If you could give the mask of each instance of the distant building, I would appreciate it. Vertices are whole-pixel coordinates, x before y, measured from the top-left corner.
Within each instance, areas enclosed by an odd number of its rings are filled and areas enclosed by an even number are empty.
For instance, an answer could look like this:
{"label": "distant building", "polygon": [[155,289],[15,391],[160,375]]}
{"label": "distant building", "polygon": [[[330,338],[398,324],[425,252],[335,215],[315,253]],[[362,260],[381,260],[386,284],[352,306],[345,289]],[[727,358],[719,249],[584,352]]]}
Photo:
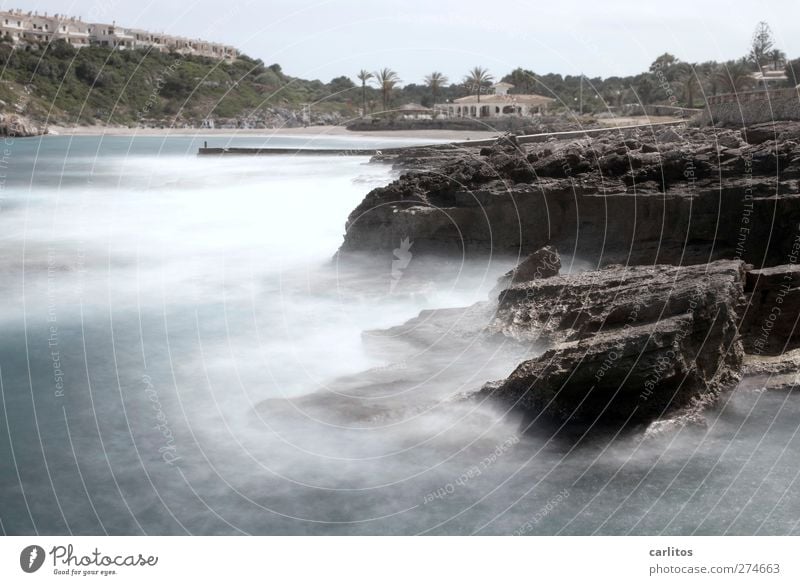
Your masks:
{"label": "distant building", "polygon": [[782,86],[788,84],[788,79],[782,62],[776,68],[774,65],[762,66],[760,71],[756,72],[751,75],[756,82],[758,87],[762,87],[772,88]]}
{"label": "distant building", "polygon": [[555,99],[535,94],[511,94],[507,92],[515,86],[511,84],[502,82],[492,85],[493,93],[482,95],[480,101],[473,95],[457,99],[447,105],[448,116],[455,117],[484,118],[510,116],[532,116],[542,114]]}
{"label": "distant building", "polygon": [[175,52],[185,55],[194,55],[226,60],[234,60],[238,55],[238,50],[234,47],[202,40],[121,27],[115,24],[85,23],[78,17],[70,17],[59,14],[51,15],[28,11],[11,10],[0,12],[0,35],[8,36],[14,44],[39,43],[47,43],[61,39],[78,48],[93,45],[121,49],[149,49],[161,52]]}
{"label": "distant building", "polygon": [[[123,49],[132,49],[137,48],[134,35],[122,27],[118,27],[114,24],[94,24],[90,25],[90,38],[91,44],[107,47],[111,47]],[[138,48],[152,46],[152,44],[147,44],[141,43]]]}
{"label": "distant building", "polygon": [[427,108],[418,103],[407,103],[397,109],[397,112],[402,119],[432,119],[434,116],[434,110],[430,108]]}

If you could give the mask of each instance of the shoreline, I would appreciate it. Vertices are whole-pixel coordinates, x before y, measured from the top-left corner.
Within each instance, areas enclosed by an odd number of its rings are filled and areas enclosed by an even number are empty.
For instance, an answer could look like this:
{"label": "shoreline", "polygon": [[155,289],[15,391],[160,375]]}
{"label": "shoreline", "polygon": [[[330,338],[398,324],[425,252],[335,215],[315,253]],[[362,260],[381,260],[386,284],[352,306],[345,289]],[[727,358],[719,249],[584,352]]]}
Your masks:
{"label": "shoreline", "polygon": [[[100,126],[67,126],[49,125],[48,133],[40,136],[146,136],[161,137],[172,136],[245,137],[267,138],[282,137],[320,137],[389,140],[393,139],[402,140],[416,139],[449,142],[460,142],[497,138],[505,133],[501,131],[481,130],[458,130],[436,129],[358,131],[349,130],[343,126],[319,125],[303,127],[291,127],[248,129],[171,128],[133,128],[117,126],[106,127]],[[612,129],[619,126],[656,124],[678,120],[667,116],[631,116],[596,120],[602,128]]]}
{"label": "shoreline", "polygon": [[426,139],[452,141],[482,140],[499,136],[501,132],[483,131],[464,131],[431,129],[419,130],[377,131],[360,132],[348,130],[341,126],[311,126],[299,128],[249,129],[168,128],[139,128],[82,126],[66,127],[50,125],[46,136],[188,136],[243,137],[313,137],[393,139]]}

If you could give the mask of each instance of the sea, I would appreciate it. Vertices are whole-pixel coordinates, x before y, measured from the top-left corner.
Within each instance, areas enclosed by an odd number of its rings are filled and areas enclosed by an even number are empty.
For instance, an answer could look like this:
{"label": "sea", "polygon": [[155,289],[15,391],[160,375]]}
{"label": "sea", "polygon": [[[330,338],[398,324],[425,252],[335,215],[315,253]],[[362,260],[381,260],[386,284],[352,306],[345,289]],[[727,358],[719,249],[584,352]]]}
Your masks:
{"label": "sea", "polygon": [[[656,434],[632,429],[588,437],[530,425],[498,405],[468,397],[484,384],[507,376],[521,360],[545,349],[481,343],[477,336],[453,343],[451,330],[435,336],[438,311],[487,301],[498,277],[514,265],[516,258],[416,258],[412,235],[392,253],[376,252],[362,262],[343,264],[336,255],[348,215],[370,190],[395,179],[391,166],[370,163],[366,157],[314,155],[216,157],[196,155],[200,145],[348,149],[399,146],[419,140],[277,135],[271,136],[53,136],[3,139],[0,181],[0,533],[8,535],[425,534],[591,535],[800,534],[800,394],[765,390],[749,382],[724,396],[703,427],[677,428]],[[390,329],[415,318],[416,343]],[[585,270],[579,259],[571,259],[565,269]]]}

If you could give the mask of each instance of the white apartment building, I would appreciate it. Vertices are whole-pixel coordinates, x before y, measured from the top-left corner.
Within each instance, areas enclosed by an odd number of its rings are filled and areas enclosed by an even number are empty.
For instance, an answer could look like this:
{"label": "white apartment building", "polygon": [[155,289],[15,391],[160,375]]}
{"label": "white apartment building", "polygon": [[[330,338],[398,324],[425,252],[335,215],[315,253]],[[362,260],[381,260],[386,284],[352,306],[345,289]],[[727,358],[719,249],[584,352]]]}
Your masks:
{"label": "white apartment building", "polygon": [[116,23],[109,24],[84,22],[78,17],[70,17],[59,14],[50,15],[18,10],[0,11],[0,36],[7,36],[15,43],[47,43],[61,38],[77,48],[93,45],[118,48],[122,50],[149,48],[162,52],[174,51],[186,55],[195,55],[227,60],[234,60],[238,55],[238,51],[235,47],[207,41],[117,26]]}

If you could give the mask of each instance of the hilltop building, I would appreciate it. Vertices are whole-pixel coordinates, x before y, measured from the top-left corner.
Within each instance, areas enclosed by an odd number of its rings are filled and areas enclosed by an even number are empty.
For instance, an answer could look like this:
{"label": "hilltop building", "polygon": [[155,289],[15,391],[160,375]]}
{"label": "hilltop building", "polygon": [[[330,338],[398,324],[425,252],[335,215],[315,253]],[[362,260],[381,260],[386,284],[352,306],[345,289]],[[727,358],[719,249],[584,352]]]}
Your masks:
{"label": "hilltop building", "polygon": [[122,49],[149,49],[161,52],[175,52],[185,55],[194,55],[226,60],[234,60],[238,55],[238,51],[235,47],[203,40],[151,32],[138,29],[130,29],[111,24],[83,22],[80,17],[70,17],[60,14],[51,15],[28,11],[12,10],[0,12],[0,35],[10,39],[13,43],[23,45],[29,43],[46,43],[61,39],[78,48],[94,45]]}
{"label": "hilltop building", "polygon": [[517,116],[528,116],[541,115],[555,99],[535,94],[509,94],[508,91],[514,87],[511,83],[498,82],[492,86],[493,92],[482,96],[479,102],[476,95],[459,98],[447,105],[448,116],[455,117],[485,118],[492,117]]}

